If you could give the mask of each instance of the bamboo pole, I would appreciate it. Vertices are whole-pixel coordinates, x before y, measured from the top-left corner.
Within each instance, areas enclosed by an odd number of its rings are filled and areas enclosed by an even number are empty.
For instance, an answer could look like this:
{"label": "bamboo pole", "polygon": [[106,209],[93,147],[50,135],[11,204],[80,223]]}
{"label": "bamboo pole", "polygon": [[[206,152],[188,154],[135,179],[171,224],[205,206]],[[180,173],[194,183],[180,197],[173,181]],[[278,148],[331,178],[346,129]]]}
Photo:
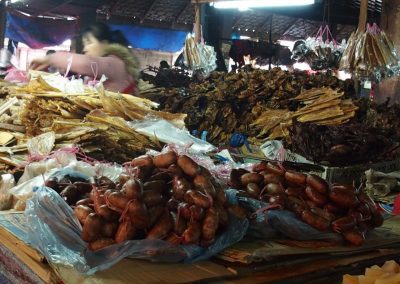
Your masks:
{"label": "bamboo pole", "polygon": [[360,5],[360,11],[359,18],[358,27],[357,31],[363,33],[365,30],[367,22],[368,8],[368,0],[361,0]]}
{"label": "bamboo pole", "polygon": [[195,42],[198,43],[200,42],[201,36],[201,4],[196,3],[195,6],[195,25],[194,29],[195,37]]}

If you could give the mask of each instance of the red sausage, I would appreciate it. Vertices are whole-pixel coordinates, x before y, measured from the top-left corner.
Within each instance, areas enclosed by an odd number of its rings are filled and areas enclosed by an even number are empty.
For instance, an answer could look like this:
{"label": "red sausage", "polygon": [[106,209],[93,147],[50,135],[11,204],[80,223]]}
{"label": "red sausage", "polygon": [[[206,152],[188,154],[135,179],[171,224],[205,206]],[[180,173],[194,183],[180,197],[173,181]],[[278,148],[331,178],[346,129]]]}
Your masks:
{"label": "red sausage", "polygon": [[306,180],[307,184],[313,188],[315,190],[324,195],[327,194],[329,187],[328,183],[323,179],[320,177],[313,174],[309,174],[311,175],[307,175],[307,179]]}
{"label": "red sausage", "polygon": [[163,213],[160,218],[156,223],[150,230],[147,235],[146,239],[162,239],[166,237],[169,234],[173,227],[172,217],[168,211],[166,211],[164,215]]}
{"label": "red sausage", "polygon": [[352,230],[346,231],[342,233],[343,237],[350,243],[353,245],[357,246],[361,246],[364,243],[365,239],[365,235],[358,230],[359,229],[354,229]]}
{"label": "red sausage", "polygon": [[190,204],[194,204],[200,207],[205,208],[210,208],[212,205],[212,200],[211,196],[209,197],[202,193],[197,191],[191,190],[190,190],[185,193],[184,198],[185,202],[189,203]]}
{"label": "red sausage", "polygon": [[287,182],[293,185],[301,186],[305,186],[306,184],[306,175],[303,174],[298,172],[292,171],[286,171],[285,174],[285,178]]}
{"label": "red sausage", "polygon": [[219,225],[219,217],[218,212],[213,208],[209,208],[211,209],[208,209],[205,217],[204,218],[202,225],[202,238],[207,240],[211,240],[214,239],[217,230]]}
{"label": "red sausage", "polygon": [[182,169],[184,173],[191,177],[195,177],[200,171],[200,168],[196,162],[195,162],[189,157],[185,155],[180,155],[177,161],[178,166]]}
{"label": "red sausage", "polygon": [[185,244],[196,244],[199,242],[201,234],[201,227],[199,222],[195,221],[190,221],[187,228],[182,235],[182,243]]}
{"label": "red sausage", "polygon": [[313,213],[309,210],[304,210],[301,215],[301,219],[308,224],[313,227],[321,231],[325,231],[329,228],[330,224],[330,222],[323,218]]}
{"label": "red sausage", "polygon": [[329,197],[332,201],[340,206],[348,208],[350,208],[355,206],[360,203],[356,195],[345,193],[340,191],[336,191],[332,190],[329,195]]}
{"label": "red sausage", "polygon": [[285,175],[285,170],[282,168],[278,166],[271,163],[268,163],[265,169],[266,172],[271,173],[273,174],[282,176]]}
{"label": "red sausage", "polygon": [[327,197],[324,195],[323,195],[317,191],[312,188],[313,187],[308,186],[307,188],[306,186],[305,192],[308,198],[312,201],[319,206],[322,206],[327,203]]}
{"label": "red sausage", "polygon": [[160,154],[156,156],[153,157],[153,163],[155,167],[160,168],[167,168],[171,165],[175,163],[177,161],[177,157],[175,152],[171,151],[163,154]]}
{"label": "red sausage", "polygon": [[356,224],[356,222],[353,217],[349,216],[345,216],[345,217],[340,218],[332,222],[332,230],[335,232],[340,233],[342,232],[351,230],[355,228]]}

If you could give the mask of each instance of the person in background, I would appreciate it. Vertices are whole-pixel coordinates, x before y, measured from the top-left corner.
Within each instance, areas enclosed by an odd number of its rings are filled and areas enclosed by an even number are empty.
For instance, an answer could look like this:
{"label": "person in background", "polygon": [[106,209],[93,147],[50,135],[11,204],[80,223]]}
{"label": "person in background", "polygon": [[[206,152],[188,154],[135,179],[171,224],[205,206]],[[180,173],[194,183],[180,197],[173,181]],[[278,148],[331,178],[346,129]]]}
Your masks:
{"label": "person in background", "polygon": [[[58,72],[57,68],[54,68],[56,67],[50,65],[47,69],[47,72],[52,73],[56,73]],[[49,50],[46,52],[46,56],[53,54],[57,51],[53,50]]]}
{"label": "person in background", "polygon": [[109,27],[103,23],[96,23],[84,31],[82,38],[84,55],[74,53],[62,52],[58,52],[32,61],[30,65],[30,69],[39,70],[44,70],[50,66],[54,67],[65,72],[69,67],[71,72],[85,76],[89,76],[93,79],[98,80],[104,75],[108,79],[104,82],[104,86],[107,90],[124,93],[133,94],[137,91],[137,81],[139,74],[139,63],[137,59],[128,48],[128,42],[124,36],[120,31],[111,31]]}

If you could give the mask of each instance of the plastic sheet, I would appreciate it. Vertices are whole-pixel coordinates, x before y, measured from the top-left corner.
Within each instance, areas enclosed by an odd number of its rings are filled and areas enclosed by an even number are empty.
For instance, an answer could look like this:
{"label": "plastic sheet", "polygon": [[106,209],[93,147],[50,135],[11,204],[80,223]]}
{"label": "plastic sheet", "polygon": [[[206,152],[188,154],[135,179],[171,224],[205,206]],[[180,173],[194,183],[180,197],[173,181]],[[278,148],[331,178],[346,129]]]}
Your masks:
{"label": "plastic sheet", "polygon": [[86,249],[87,245],[80,237],[82,227],[74,215],[73,211],[55,191],[46,187],[40,187],[36,189],[36,193],[27,203],[25,214],[30,225],[28,236],[31,244],[42,252],[50,262],[74,267],[78,272],[90,275],[102,270],[109,268],[125,257],[161,262],[183,262],[190,263],[206,259],[241,240],[247,232],[248,220],[240,220],[232,216],[230,225],[224,233],[217,237],[215,243],[207,248],[191,245],[172,246],[167,242],[160,240],[137,240],[127,241],[121,244],[116,244],[95,252],[90,251]]}
{"label": "plastic sheet", "polygon": [[292,212],[285,210],[266,210],[269,204],[255,199],[243,197],[239,197],[238,199],[241,206],[247,208],[250,212],[254,212],[252,221],[251,220],[248,232],[248,236],[265,240],[272,240],[283,236],[291,239],[303,241],[306,240],[331,240],[338,241],[342,240],[341,236],[331,231],[322,232],[315,229],[302,221]]}
{"label": "plastic sheet", "polygon": [[15,185],[15,183],[14,176],[10,174],[3,174],[2,176],[1,174],[0,189],[0,210],[7,210],[11,209],[13,201],[13,197],[9,190]]}
{"label": "plastic sheet", "polygon": [[153,119],[150,118],[139,122],[129,122],[129,125],[138,132],[149,137],[155,136],[158,140],[165,143],[169,143],[176,144],[181,146],[185,146],[190,145],[190,148],[197,152],[208,152],[212,151],[216,149],[214,146],[207,142],[199,139],[189,134],[188,130],[180,129],[165,120]]}

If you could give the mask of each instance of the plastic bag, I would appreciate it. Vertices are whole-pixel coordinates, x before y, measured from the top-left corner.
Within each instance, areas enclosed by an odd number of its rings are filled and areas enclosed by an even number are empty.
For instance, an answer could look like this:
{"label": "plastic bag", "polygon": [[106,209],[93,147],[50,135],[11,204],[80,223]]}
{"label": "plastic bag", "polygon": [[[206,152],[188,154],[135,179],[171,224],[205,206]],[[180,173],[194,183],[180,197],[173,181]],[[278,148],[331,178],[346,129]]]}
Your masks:
{"label": "plastic bag", "polygon": [[217,60],[216,53],[214,47],[204,44],[204,40],[200,43],[196,43],[192,35],[189,33],[186,39],[183,53],[184,55],[184,64],[188,67],[193,70],[200,71],[206,75],[215,70],[217,66],[216,63],[216,58]]}
{"label": "plastic bag", "polygon": [[28,199],[32,197],[34,187],[43,186],[45,181],[52,175],[58,172],[62,169],[62,171],[76,171],[90,177],[97,176],[105,176],[116,181],[124,169],[120,165],[112,164],[96,163],[93,165],[81,161],[77,161],[75,154],[63,151],[58,151],[53,154],[51,159],[40,161],[41,162],[32,163],[25,167],[25,172],[16,186],[9,190],[15,198],[24,202]]}
{"label": "plastic bag", "polygon": [[254,218],[250,223],[248,235],[253,237],[265,240],[271,240],[275,239],[279,236],[283,236],[291,239],[304,241],[305,240],[342,240],[341,236],[331,231],[322,232],[301,221],[294,213],[286,210],[262,210],[263,208],[267,208],[269,204],[255,199],[243,197],[238,198],[240,205],[252,212],[254,212]]}
{"label": "plastic bag", "polygon": [[190,263],[206,259],[241,240],[247,232],[248,220],[239,220],[231,215],[231,223],[226,232],[216,238],[216,242],[207,249],[193,245],[172,246],[167,242],[160,240],[134,240],[110,246],[96,252],[89,251],[85,242],[80,237],[82,228],[73,211],[57,193],[48,187],[40,187],[36,189],[36,194],[27,203],[25,214],[30,225],[28,235],[30,243],[42,252],[48,261],[59,264],[73,266],[78,272],[90,275],[98,271],[109,268],[126,257],[162,262],[182,262]]}
{"label": "plastic bag", "polygon": [[13,202],[13,197],[11,193],[9,191],[15,184],[15,180],[13,175],[9,174],[5,174],[1,175],[0,196],[0,210],[7,210],[11,209]]}
{"label": "plastic bag", "polygon": [[159,141],[166,143],[170,143],[182,146],[191,145],[190,148],[197,152],[208,152],[212,151],[216,149],[213,145],[205,141],[199,139],[190,135],[187,130],[180,129],[165,120],[153,119],[148,119],[138,122],[128,122],[129,125],[136,131],[140,133],[149,137],[155,136]]}

